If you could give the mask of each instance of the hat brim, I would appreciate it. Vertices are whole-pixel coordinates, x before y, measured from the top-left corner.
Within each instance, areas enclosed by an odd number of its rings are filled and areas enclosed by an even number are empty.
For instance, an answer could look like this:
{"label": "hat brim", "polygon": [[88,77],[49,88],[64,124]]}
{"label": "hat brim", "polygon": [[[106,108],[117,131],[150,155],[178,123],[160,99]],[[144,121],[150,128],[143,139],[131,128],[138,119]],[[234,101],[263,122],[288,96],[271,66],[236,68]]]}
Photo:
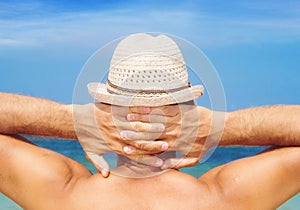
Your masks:
{"label": "hat brim", "polygon": [[128,96],[113,94],[109,93],[106,88],[106,85],[102,83],[90,83],[87,85],[89,94],[94,98],[101,102],[110,104],[114,105],[125,106],[160,106],[181,103],[193,100],[203,95],[204,89],[202,85],[193,86],[179,91],[166,94],[162,94],[158,96],[146,97],[136,96]]}

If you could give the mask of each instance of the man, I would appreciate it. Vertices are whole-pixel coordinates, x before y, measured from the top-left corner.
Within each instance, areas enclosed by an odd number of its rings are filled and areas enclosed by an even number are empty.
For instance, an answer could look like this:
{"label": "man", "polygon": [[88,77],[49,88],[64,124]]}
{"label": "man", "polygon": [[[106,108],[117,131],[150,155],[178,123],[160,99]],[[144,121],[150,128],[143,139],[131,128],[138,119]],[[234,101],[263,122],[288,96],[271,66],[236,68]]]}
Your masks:
{"label": "man", "polygon": [[[36,147],[20,136],[1,136],[0,146],[1,178],[0,191],[26,209],[118,209],[122,208],[135,209],[233,209],[266,209],[275,208],[299,191],[299,147],[279,149],[217,167],[203,175],[197,180],[190,176],[172,169],[167,169],[192,164],[215,142],[216,135],[222,134],[223,127],[211,127],[212,111],[191,105],[191,101],[202,94],[201,87],[191,86],[187,79],[187,72],[181,55],[172,42],[168,42],[165,47],[160,42],[158,46],[146,45],[152,49],[145,54],[138,53],[116,63],[112,62],[107,85],[91,83],[88,87],[91,95],[102,102],[113,104],[112,106],[101,103],[96,105],[74,106],[62,105],[43,100],[11,95],[4,95],[0,129],[2,134],[30,134],[66,137],[68,135],[78,138],[89,158],[95,163],[100,163],[99,168],[103,175],[104,164],[101,155],[112,148],[119,154],[127,155],[127,157],[119,155],[119,165],[107,179],[98,174],[93,175],[84,167],[75,161],[51,151]],[[282,145],[299,145],[298,118],[282,121],[284,126],[289,126],[291,130],[284,130],[273,139],[273,123],[266,124],[262,129],[257,129],[260,125],[254,121],[251,127],[247,121],[235,122],[249,116],[237,118],[232,114],[216,113],[218,121],[226,120],[224,131],[221,141],[227,144],[236,139],[265,139],[264,144],[271,144],[278,137],[284,138]],[[186,157],[183,165],[173,154],[174,150],[184,153]],[[282,107],[287,114],[299,112],[299,106],[291,107]],[[269,115],[260,115],[254,120],[268,120]],[[172,52],[170,56],[162,55],[156,49]],[[121,49],[117,47],[112,60],[118,55]],[[126,114],[132,126],[124,122]],[[170,41],[167,37],[158,37],[165,41]],[[161,141],[144,142],[158,138]],[[72,111],[76,124],[72,124]],[[160,124],[166,119],[165,128]],[[89,116],[94,111],[97,117]],[[249,132],[245,129],[246,125],[251,128]],[[140,108],[147,105],[152,108]],[[160,153],[156,156],[150,155]],[[135,78],[145,78],[140,80]],[[208,143],[204,143],[207,138]]]}
{"label": "man", "polygon": [[[300,147],[279,148],[256,156],[242,159],[212,169],[197,180],[186,174],[173,170],[169,170],[159,175],[141,179],[123,177],[119,174],[137,173],[146,166],[133,167],[129,164],[120,167],[105,180],[100,174],[92,175],[86,168],[75,161],[54,152],[40,148],[29,143],[22,137],[16,136],[0,135],[0,150],[1,176],[0,191],[26,209],[153,209],[273,209],[277,207],[300,191]],[[228,144],[235,142],[239,144],[247,144],[300,145],[299,118],[300,106],[276,106],[271,107],[252,108],[229,113],[221,142]],[[70,137],[74,131],[70,117],[72,113],[68,105],[59,104],[46,100],[9,94],[1,94],[1,121],[0,125],[1,133],[6,134],[26,133],[51,136]],[[134,109],[142,112],[133,115],[147,119],[149,109],[143,112],[138,108]],[[209,111],[204,109],[208,112],[202,112],[202,116],[209,118]],[[168,107],[161,107],[167,113],[172,114],[172,109],[168,112]],[[202,128],[210,125],[201,124]],[[279,127],[277,121],[281,122]]]}

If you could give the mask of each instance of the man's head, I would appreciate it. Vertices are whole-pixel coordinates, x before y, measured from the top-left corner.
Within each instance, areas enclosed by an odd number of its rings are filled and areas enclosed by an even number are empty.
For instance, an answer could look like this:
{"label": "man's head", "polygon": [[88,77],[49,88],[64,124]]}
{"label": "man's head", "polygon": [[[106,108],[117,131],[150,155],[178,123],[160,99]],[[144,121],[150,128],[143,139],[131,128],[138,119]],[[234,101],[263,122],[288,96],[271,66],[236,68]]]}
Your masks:
{"label": "man's head", "polygon": [[134,34],[127,37],[120,42],[114,51],[106,84],[98,83],[92,83],[88,84],[89,93],[95,98],[102,102],[123,106],[159,106],[180,103],[193,100],[203,94],[203,86],[191,86],[188,80],[188,75],[187,68],[180,50],[176,43],[166,35],[153,36],[148,34]]}
{"label": "man's head", "polygon": [[[190,118],[188,119],[182,115],[189,110],[180,110],[181,105],[188,102],[191,103],[195,99],[203,95],[203,85],[192,86],[188,79],[188,73],[186,65],[180,50],[176,43],[170,38],[164,35],[154,36],[147,34],[133,34],[122,40],[117,46],[113,54],[106,84],[98,83],[89,83],[88,88],[89,92],[93,97],[101,102],[125,107],[140,106],[154,107],[170,105],[175,105],[181,116],[180,120],[185,120],[196,121]],[[122,162],[131,166],[143,168],[142,165],[135,162],[130,159],[125,158],[121,158]],[[163,159],[166,159],[175,156],[175,152],[165,152],[159,156]],[[189,134],[191,139],[196,134]],[[185,148],[187,154],[189,146]],[[198,117],[195,114],[188,116]],[[191,140],[190,144],[194,143]],[[117,122],[116,127],[118,128]]]}

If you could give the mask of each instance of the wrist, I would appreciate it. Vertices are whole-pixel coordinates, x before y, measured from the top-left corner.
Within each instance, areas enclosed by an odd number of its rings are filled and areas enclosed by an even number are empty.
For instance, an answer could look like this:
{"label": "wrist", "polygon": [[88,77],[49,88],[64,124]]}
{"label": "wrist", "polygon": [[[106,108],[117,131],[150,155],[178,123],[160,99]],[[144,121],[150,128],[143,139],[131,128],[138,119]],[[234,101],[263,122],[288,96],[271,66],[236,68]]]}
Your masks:
{"label": "wrist", "polygon": [[255,131],[255,130],[257,123],[252,120],[253,118],[253,113],[246,111],[242,110],[239,110],[231,112],[226,112],[225,125],[221,141],[223,146],[224,145],[252,145],[257,144],[259,140],[256,135],[257,131]]}
{"label": "wrist", "polygon": [[57,107],[52,111],[54,112],[52,116],[54,116],[52,122],[53,122],[54,132],[58,134],[58,137],[65,138],[73,139],[77,139],[74,125],[73,114],[73,104],[67,104],[69,105],[63,104],[57,104]]}
{"label": "wrist", "polygon": [[198,124],[199,128],[198,129],[197,140],[202,142],[204,144],[211,132],[212,125],[213,121],[212,120],[213,112],[210,110],[204,107],[200,106],[198,106],[198,112],[199,118],[198,116],[199,121]]}
{"label": "wrist", "polygon": [[233,125],[235,124],[235,113],[233,112],[226,112],[225,115],[225,120],[224,127],[221,138],[220,143],[220,145],[222,145],[226,146],[235,144],[236,142],[233,137],[237,135],[238,129],[235,129]]}

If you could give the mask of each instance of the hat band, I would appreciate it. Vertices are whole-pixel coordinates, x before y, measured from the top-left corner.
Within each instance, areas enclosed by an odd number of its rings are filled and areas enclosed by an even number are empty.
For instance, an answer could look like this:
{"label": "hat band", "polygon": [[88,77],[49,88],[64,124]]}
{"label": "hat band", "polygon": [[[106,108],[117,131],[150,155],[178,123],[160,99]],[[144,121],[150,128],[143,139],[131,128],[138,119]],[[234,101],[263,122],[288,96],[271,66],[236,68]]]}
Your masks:
{"label": "hat band", "polygon": [[[108,79],[106,84],[114,89],[119,90],[119,91],[131,94],[150,94],[148,95],[155,94],[163,94],[171,92],[171,93],[174,92],[180,91],[188,88],[191,87],[191,83],[189,81],[187,86],[185,86],[177,88],[165,90],[142,90],[130,89],[121,87],[114,84]],[[107,88],[107,91],[112,94],[118,94],[118,95],[120,94]]]}

